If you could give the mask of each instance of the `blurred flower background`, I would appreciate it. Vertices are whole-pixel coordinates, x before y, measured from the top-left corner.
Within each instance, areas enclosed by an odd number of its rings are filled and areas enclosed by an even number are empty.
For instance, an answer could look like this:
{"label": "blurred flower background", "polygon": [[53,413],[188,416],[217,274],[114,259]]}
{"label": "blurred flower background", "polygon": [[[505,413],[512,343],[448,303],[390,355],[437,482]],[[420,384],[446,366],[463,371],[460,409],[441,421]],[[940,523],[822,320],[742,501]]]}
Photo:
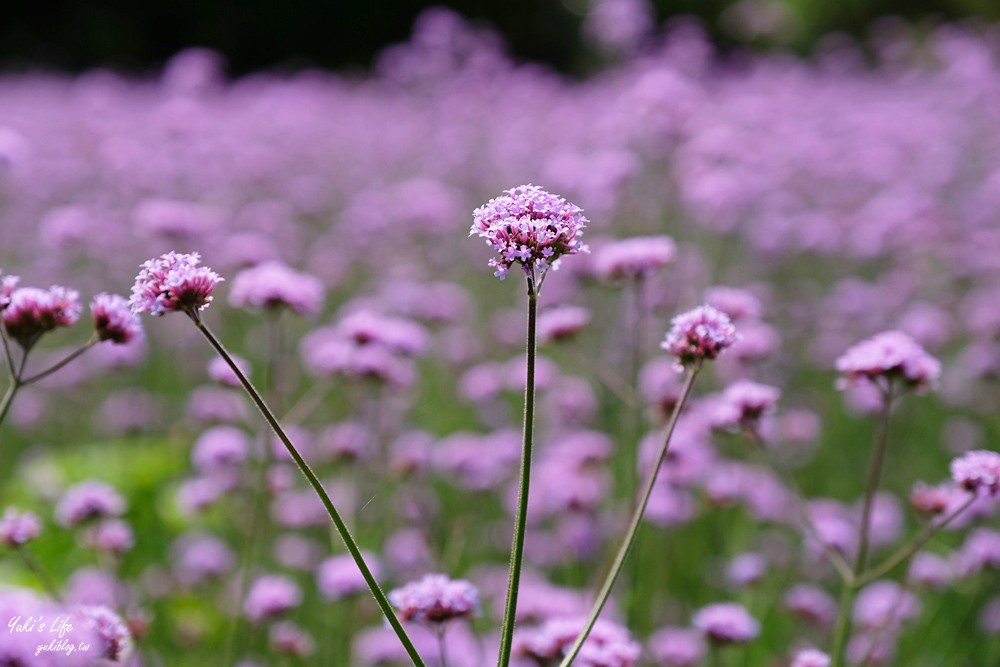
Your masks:
{"label": "blurred flower background", "polygon": [[[951,460],[971,450],[997,450],[1000,362],[1000,81],[1000,10],[991,2],[832,3],[785,0],[653,3],[642,0],[523,1],[422,9],[378,3],[239,4],[173,4],[170,13],[112,3],[66,3],[62,12],[19,6],[0,32],[0,309],[13,351],[32,351],[0,431],[0,621],[52,612],[56,602],[91,610],[85,632],[106,658],[137,665],[393,665],[407,662],[324,512],[256,411],[184,316],[130,320],[122,301],[144,260],[169,252],[194,253],[221,278],[203,315],[267,398],[351,525],[373,572],[404,606],[412,637],[428,663],[480,667],[496,655],[519,454],[524,319],[519,266],[500,284],[487,264],[494,251],[469,231],[475,208],[515,183],[539,184],[585,209],[590,253],[566,257],[547,279],[540,305],[536,449],[514,663],[554,665],[581,626],[682,387],[673,359],[659,346],[674,316],[706,302],[730,317],[740,339],[704,372],[694,401],[680,419],[628,567],[590,642],[590,665],[821,665],[835,623],[839,582],[823,553],[854,557],[879,398],[880,350],[844,351],[884,331],[906,358],[905,380],[925,394],[903,396],[894,412],[882,488],[871,503],[871,551],[876,561],[965,499],[963,488],[945,485]],[[984,492],[912,561],[861,590],[853,607],[852,665],[1000,665],[1000,548],[994,459],[974,454],[962,482]],[[84,665],[94,654],[36,656],[23,631],[0,625],[0,664]],[[805,529],[792,499],[799,487],[815,533]],[[90,349],[49,376],[45,371],[82,345]],[[52,315],[40,332],[22,323],[42,312]],[[741,437],[750,424],[770,457]]]}

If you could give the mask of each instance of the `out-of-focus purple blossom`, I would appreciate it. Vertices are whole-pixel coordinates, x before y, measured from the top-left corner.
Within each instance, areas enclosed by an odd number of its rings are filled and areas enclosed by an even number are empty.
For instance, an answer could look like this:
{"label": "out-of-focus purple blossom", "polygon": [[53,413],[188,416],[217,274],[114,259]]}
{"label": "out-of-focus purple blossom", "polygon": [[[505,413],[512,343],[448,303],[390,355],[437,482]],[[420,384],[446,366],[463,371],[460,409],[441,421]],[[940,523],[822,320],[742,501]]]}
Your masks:
{"label": "out-of-focus purple blossom", "polygon": [[100,341],[109,341],[117,345],[125,345],[142,336],[143,332],[139,318],[131,311],[128,300],[118,295],[102,293],[95,296],[90,304],[90,308],[96,333]]}
{"label": "out-of-focus purple blossom", "polygon": [[363,458],[371,455],[370,447],[372,443],[372,436],[368,428],[355,421],[346,421],[341,423],[329,426],[321,431],[315,439],[315,449],[318,456],[327,461],[352,460]]}
{"label": "out-of-focus purple blossom", "polygon": [[727,563],[725,571],[726,580],[733,588],[740,590],[759,582],[766,576],[768,564],[766,559],[759,553],[747,552],[736,556]]}
{"label": "out-of-focus purple blossom", "polygon": [[979,528],[970,533],[961,547],[955,554],[955,569],[958,574],[965,577],[972,576],[986,568],[1000,569],[1000,532],[983,528]]}
{"label": "out-of-focus purple blossom", "polygon": [[277,654],[294,656],[300,658],[305,658],[311,656],[314,650],[314,642],[311,636],[297,625],[287,621],[282,621],[272,626],[269,633],[271,645]]}
{"label": "out-of-focus purple blossom", "polygon": [[243,605],[243,612],[249,620],[255,623],[276,618],[298,607],[302,601],[302,594],[300,589],[290,578],[280,575],[264,575],[257,578],[251,586]]}
{"label": "out-of-focus purple blossom", "polygon": [[53,285],[49,290],[29,287],[15,289],[10,295],[6,306],[0,313],[0,319],[7,334],[23,348],[27,349],[34,345],[41,336],[57,328],[70,326],[78,320],[81,310],[77,291]]}
{"label": "out-of-focus purple blossom", "polygon": [[846,557],[852,556],[857,548],[857,528],[853,514],[850,510],[837,501],[822,499],[809,501],[808,506],[809,518],[816,532],[816,536],[809,535],[806,541],[806,546],[813,557],[820,558],[823,549],[822,545],[816,543],[817,538],[823,542],[826,546],[837,551]]}
{"label": "out-of-focus purple blossom", "polygon": [[39,536],[41,529],[41,524],[37,516],[29,511],[21,512],[13,507],[7,507],[0,521],[0,544],[13,548],[25,544]]}
{"label": "out-of-focus purple blossom", "polygon": [[941,369],[940,362],[925,351],[919,344],[906,334],[899,331],[886,331],[853,346],[836,360],[836,369],[844,376],[838,383],[838,388],[845,388],[861,380],[872,382],[882,379],[889,381],[898,378],[908,386],[919,392],[932,388],[940,377]]}
{"label": "out-of-focus purple blossom", "polygon": [[700,632],[688,628],[676,627],[665,627],[655,632],[648,641],[649,651],[653,658],[666,667],[695,667],[701,663],[706,653],[706,647],[704,639]]}
{"label": "out-of-focus purple blossom", "polygon": [[661,346],[676,358],[678,368],[684,368],[703,361],[716,359],[720,353],[733,345],[738,339],[738,335],[728,316],[712,307],[703,305],[675,317],[671,322],[671,328]]}
{"label": "out-of-focus purple blossom", "polygon": [[210,207],[192,202],[163,199],[148,199],[139,203],[134,213],[135,223],[139,229],[150,235],[178,242],[190,242],[198,240],[211,231],[220,227],[222,221],[220,212]]}
{"label": "out-of-focus purple blossom", "polygon": [[275,539],[272,550],[275,562],[289,569],[305,571],[313,570],[322,557],[324,550],[323,546],[315,540],[297,533],[291,532],[280,535]]}
{"label": "out-of-focus purple blossom", "polygon": [[433,556],[425,538],[419,529],[413,528],[404,528],[393,533],[387,538],[383,549],[386,562],[393,572],[411,574],[425,570],[433,563]]}
{"label": "out-of-focus purple blossom", "polygon": [[193,515],[203,511],[219,500],[228,485],[221,483],[224,481],[211,477],[200,477],[184,481],[177,490],[177,503],[186,514]]}
{"label": "out-of-focus purple blossom", "polygon": [[[214,356],[208,365],[208,375],[214,381],[222,385],[230,387],[241,387],[241,382],[226,360],[218,356]],[[251,374],[251,366],[248,361],[237,355],[230,355],[236,365],[244,375],[249,378]]]}
{"label": "out-of-focus purple blossom", "polygon": [[537,326],[539,343],[544,344],[569,340],[573,339],[589,322],[591,318],[590,311],[586,308],[571,306],[559,306],[554,308],[544,310],[539,316]]}
{"label": "out-of-focus purple blossom", "polygon": [[229,571],[233,564],[234,558],[230,549],[221,539],[205,533],[191,532],[183,535],[174,542],[172,548],[174,575],[183,585],[188,587],[195,586],[206,580],[220,578]]}
{"label": "out-of-focus purple blossom", "polygon": [[594,0],[591,9],[587,14],[583,30],[598,46],[615,53],[628,53],[633,51],[652,33],[654,25],[654,11],[647,0]]}
{"label": "out-of-focus purple blossom", "polygon": [[106,519],[88,528],[83,536],[83,541],[86,545],[103,552],[114,555],[120,555],[131,549],[135,543],[135,535],[129,524],[119,519]]}
{"label": "out-of-focus purple blossom", "polygon": [[248,414],[246,401],[242,394],[213,386],[203,386],[195,389],[191,392],[187,402],[185,411],[189,418],[196,422],[204,424],[227,423],[238,423],[244,421]]}
{"label": "out-of-focus purple blossom", "polygon": [[[283,491],[274,498],[271,507],[271,514],[273,519],[282,525],[289,528],[300,528],[325,525],[329,522],[329,517],[324,506],[315,493],[311,491],[291,489]],[[339,503],[337,507],[343,507]]]}
{"label": "out-of-focus purple blossom", "polygon": [[668,263],[675,257],[676,247],[672,239],[666,236],[652,236],[650,237],[637,237],[620,240],[601,246],[594,256],[594,263],[597,273],[604,279],[610,281],[637,280],[642,279]]}
{"label": "out-of-focus purple blossom", "polygon": [[910,494],[909,499],[911,506],[919,512],[933,516],[944,514],[948,510],[956,505],[956,501],[960,503],[968,499],[968,492],[959,486],[949,483],[932,486],[917,481]]}
{"label": "out-of-focus purple blossom", "polygon": [[[366,591],[368,587],[354,559],[347,553],[325,559],[317,568],[316,577],[318,590],[328,599],[335,600]],[[381,568],[379,560],[372,554],[367,552],[362,552],[363,559],[377,580],[381,577]]]}
{"label": "out-of-focus purple blossom", "polygon": [[780,395],[780,390],[775,387],[746,380],[739,380],[729,385],[721,394],[718,401],[714,404],[711,417],[714,425],[718,428],[729,429],[742,427],[753,428],[763,415],[773,411]]}
{"label": "out-of-focus purple blossom", "polygon": [[89,520],[117,516],[122,514],[126,509],[125,499],[110,485],[94,480],[86,480],[75,485],[67,490],[57,505],[55,512],[56,518],[62,525],[70,527],[79,525]]}
{"label": "out-of-focus purple blossom", "polygon": [[[626,629],[609,621],[598,618],[573,663],[588,667],[630,667],[635,664],[641,653],[641,646],[632,640]],[[539,627],[520,631],[514,637],[513,654],[534,659],[541,664],[560,659],[573,644],[585,625],[585,620],[581,617],[550,619]]]}
{"label": "out-of-focus purple blossom", "polygon": [[487,490],[496,488],[501,481],[514,473],[519,453],[519,435],[513,430],[505,429],[488,435],[480,435],[469,433],[455,433],[442,440],[437,444],[433,453],[433,463],[436,468],[447,472],[453,482],[471,490]]}
{"label": "out-of-focus purple blossom", "polygon": [[874,630],[863,630],[853,635],[848,643],[846,651],[847,660],[853,664],[861,664],[866,661],[871,665],[891,665],[895,663],[896,644],[898,639],[898,634],[892,629],[888,630],[876,629]]}
{"label": "out-of-focus purple blossom", "polygon": [[705,607],[697,611],[692,620],[694,627],[701,631],[711,643],[718,645],[739,644],[747,643],[755,638],[760,632],[760,624],[743,606],[737,603],[717,603]]}
{"label": "out-of-focus purple blossom", "polygon": [[909,570],[909,580],[918,585],[922,585],[937,590],[945,590],[952,582],[954,578],[954,566],[950,560],[929,552],[923,551],[916,554],[912,559]]}
{"label": "out-of-focus purple blossom", "polygon": [[675,362],[667,358],[658,358],[652,360],[645,365],[640,372],[638,383],[640,392],[645,402],[655,408],[657,415],[666,418],[670,414],[679,398],[681,387],[681,383],[676,372]]}
{"label": "out-of-focus purple blossom", "polygon": [[394,590],[388,594],[389,601],[399,610],[399,615],[402,620],[434,625],[444,623],[451,620],[469,618],[478,612],[479,602],[477,589],[466,580],[453,580],[445,575],[428,574],[421,579]]}
{"label": "out-of-focus purple blossom", "polygon": [[953,460],[950,467],[953,480],[965,489],[979,494],[995,497],[1000,494],[1000,453],[989,450],[973,450]]}
{"label": "out-of-focus purple blossom", "polygon": [[903,588],[895,581],[881,580],[872,583],[861,590],[856,599],[853,610],[853,617],[858,626],[872,630],[885,627],[894,627],[919,615],[922,606],[918,598],[911,592]]}
{"label": "out-of-focus purple blossom", "polygon": [[324,288],[320,280],[313,276],[295,271],[286,265],[276,261],[268,261],[242,271],[234,276],[228,302],[235,307],[242,308],[275,310],[286,307],[301,316],[310,317],[319,314],[323,306]]}
{"label": "out-of-focus purple blossom", "polygon": [[85,567],[74,572],[66,583],[64,596],[67,604],[82,605],[105,606],[111,608],[117,608],[130,604],[131,600],[126,587],[123,582],[110,573],[95,567]]}
{"label": "out-of-focus purple blossom", "polygon": [[[904,520],[902,507],[898,499],[889,492],[879,492],[873,498],[869,523],[869,540],[873,546],[884,546],[892,544],[902,536]],[[860,501],[854,508],[856,525],[860,525],[862,509]]]}
{"label": "out-of-focus purple blossom", "polygon": [[192,448],[191,457],[193,466],[200,474],[207,475],[221,471],[229,471],[239,466],[247,459],[250,446],[249,439],[243,430],[230,426],[215,426],[204,431],[195,442]]}
{"label": "out-of-focus purple blossom", "polygon": [[3,275],[0,269],[0,312],[6,309],[10,302],[12,294],[20,280],[19,276],[9,275]]}
{"label": "out-of-focus purple blossom", "polygon": [[831,663],[831,658],[827,654],[815,649],[806,649],[797,652],[793,658],[790,667],[829,667]]}
{"label": "out-of-focus purple blossom", "polygon": [[979,617],[979,625],[981,629],[987,633],[994,635],[1000,634],[1000,597],[992,597],[983,607]]}
{"label": "out-of-focus purple blossom", "polygon": [[101,649],[100,656],[113,662],[123,662],[125,657],[130,653],[132,638],[128,628],[119,615],[107,606],[85,606],[77,606],[74,610],[83,616],[84,624],[94,630],[101,641]]}
{"label": "out-of-focus purple blossom", "polygon": [[705,303],[727,314],[733,322],[741,323],[745,320],[755,320],[759,318],[762,310],[760,300],[751,292],[745,289],[721,286],[707,288],[704,293]]}
{"label": "out-of-focus purple blossom", "polygon": [[213,301],[212,293],[223,278],[207,267],[200,266],[200,253],[181,254],[172,251],[155,259],[150,259],[143,263],[131,292],[130,304],[135,313],[147,312],[157,317],[169,312],[184,312],[193,313],[204,309]]}
{"label": "out-of-focus purple blossom", "polygon": [[579,207],[530,183],[507,190],[504,195],[493,199],[474,211],[470,236],[477,235],[484,238],[499,256],[491,259],[488,265],[496,269],[495,275],[503,280],[514,262],[521,264],[526,273],[538,278],[549,268],[557,269],[560,257],[590,251],[580,239],[588,221]]}
{"label": "out-of-focus purple blossom", "polygon": [[790,612],[820,627],[827,627],[831,625],[837,613],[837,603],[828,593],[817,587],[807,584],[798,584],[788,589],[783,598],[783,604]]}

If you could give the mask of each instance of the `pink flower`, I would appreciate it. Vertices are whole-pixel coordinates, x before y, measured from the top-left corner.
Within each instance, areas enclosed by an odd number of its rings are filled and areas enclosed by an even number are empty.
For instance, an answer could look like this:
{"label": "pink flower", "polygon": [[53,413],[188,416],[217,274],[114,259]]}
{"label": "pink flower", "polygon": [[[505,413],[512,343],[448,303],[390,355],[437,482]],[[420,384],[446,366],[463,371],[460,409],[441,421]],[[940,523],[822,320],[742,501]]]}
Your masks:
{"label": "pink flower", "polygon": [[837,383],[839,388],[847,388],[859,380],[875,381],[881,378],[890,381],[898,377],[909,386],[920,392],[932,387],[940,376],[941,369],[940,362],[929,354],[915,341],[905,333],[898,331],[887,331],[859,343],[848,349],[836,362],[836,369],[845,376]]}
{"label": "pink flower", "polygon": [[747,643],[756,637],[760,631],[760,623],[750,615],[744,607],[736,603],[719,603],[704,607],[696,613],[693,619],[693,625],[704,633],[709,640],[716,644],[736,644]]}
{"label": "pink flower", "polygon": [[677,365],[681,368],[706,360],[713,360],[723,351],[733,345],[738,339],[738,335],[728,316],[720,311],[708,305],[703,305],[675,317],[671,323],[671,328],[661,346],[677,358]]}
{"label": "pink flower", "polygon": [[110,341],[114,344],[127,344],[142,335],[142,328],[138,317],[131,310],[128,300],[121,296],[102,293],[95,296],[90,304],[90,308],[96,332],[100,341]]}
{"label": "pink flower", "polygon": [[31,347],[42,335],[59,327],[69,326],[75,323],[79,317],[81,309],[77,291],[58,286],[53,286],[48,290],[28,287],[14,290],[9,296],[9,300],[0,317],[7,334],[25,348]]}
{"label": "pink flower", "polygon": [[466,580],[452,580],[445,575],[435,574],[428,574],[421,579],[389,593],[388,597],[391,603],[399,610],[400,618],[404,621],[414,621],[424,623],[436,624],[459,618],[468,618],[477,611],[479,603],[477,589]]}
{"label": "pink flower", "polygon": [[14,547],[24,544],[40,535],[41,525],[37,516],[30,512],[18,512],[14,507],[7,507],[0,522],[0,543],[8,547]]}
{"label": "pink flower", "polygon": [[677,252],[673,240],[666,236],[651,236],[649,237],[637,237],[620,240],[601,248],[594,259],[597,273],[606,280],[612,281],[641,279],[670,262]]}
{"label": "pink flower", "polygon": [[182,312],[193,313],[207,307],[212,301],[212,293],[222,278],[209,268],[200,266],[200,257],[198,253],[184,254],[170,252],[158,258],[149,260],[143,264],[134,284],[130,301],[134,313],[148,312],[157,317],[169,312]]}
{"label": "pink flower", "polygon": [[538,276],[550,268],[556,269],[560,256],[589,252],[589,248],[579,240],[588,221],[579,207],[536,186],[528,184],[506,190],[504,195],[493,199],[474,211],[470,236],[476,235],[485,238],[499,255],[489,261],[489,266],[496,268],[495,275],[503,280],[513,263],[520,263],[526,274]]}
{"label": "pink flower", "polygon": [[831,663],[831,658],[826,654],[815,649],[808,649],[797,652],[793,660],[790,667],[828,667]]}
{"label": "pink flower", "polygon": [[973,450],[952,461],[951,470],[953,480],[964,488],[984,495],[995,496],[1000,495],[1000,453],[988,450]]}
{"label": "pink flower", "polygon": [[561,306],[543,311],[538,319],[538,338],[542,344],[567,340],[574,338],[589,322],[591,318],[590,311],[586,308],[571,306]]}
{"label": "pink flower", "polygon": [[236,307],[245,308],[277,310],[285,306],[301,316],[313,316],[318,314],[322,308],[324,296],[324,289],[320,280],[311,275],[300,273],[277,261],[268,261],[242,271],[234,277],[229,298],[230,304]]}
{"label": "pink flower", "polygon": [[0,311],[2,311],[9,305],[11,296],[15,288],[19,281],[19,276],[7,275],[0,278]]}

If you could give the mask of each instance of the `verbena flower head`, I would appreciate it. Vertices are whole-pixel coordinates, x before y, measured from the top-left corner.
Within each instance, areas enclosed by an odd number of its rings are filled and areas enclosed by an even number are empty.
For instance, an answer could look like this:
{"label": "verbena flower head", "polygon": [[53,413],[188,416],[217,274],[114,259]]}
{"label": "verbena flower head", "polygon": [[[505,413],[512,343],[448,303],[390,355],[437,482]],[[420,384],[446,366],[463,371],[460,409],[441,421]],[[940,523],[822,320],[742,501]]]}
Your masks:
{"label": "verbena flower head", "polygon": [[1000,453],[988,450],[973,450],[952,461],[950,468],[953,480],[964,488],[982,495],[986,495],[995,497],[1000,495]]}
{"label": "verbena flower head", "polygon": [[703,305],[677,316],[671,321],[671,328],[661,346],[677,358],[677,366],[681,369],[705,360],[714,360],[723,351],[738,341],[738,335],[729,317],[724,313],[708,305]]}
{"label": "verbena flower head", "polygon": [[693,619],[693,625],[704,633],[708,640],[718,645],[747,643],[756,637],[760,631],[760,624],[742,605],[735,603],[719,603],[704,607],[696,613]]}
{"label": "verbena flower head", "polygon": [[126,509],[126,502],[115,489],[105,483],[94,480],[86,480],[75,485],[66,491],[56,508],[55,512],[57,520],[64,526],[77,526],[89,520],[121,515]]}
{"label": "verbena flower head", "polygon": [[106,606],[100,605],[98,606],[79,606],[74,610],[83,616],[85,625],[94,631],[102,642],[100,657],[115,662],[121,661],[131,650],[131,635],[126,625],[118,615]]}
{"label": "verbena flower head", "polygon": [[614,281],[641,279],[670,262],[676,254],[676,246],[668,236],[648,236],[620,240],[601,248],[596,254],[595,263],[598,274],[605,280]]}
{"label": "verbena flower head", "polygon": [[222,278],[209,268],[201,266],[199,253],[182,254],[173,251],[156,258],[144,262],[133,286],[130,301],[134,313],[147,312],[157,317],[169,312],[185,312],[192,313],[206,308],[212,301],[212,293]]}
{"label": "verbena flower head", "polygon": [[34,344],[42,335],[59,327],[70,326],[78,320],[81,310],[77,291],[53,285],[49,290],[28,287],[14,290],[10,293],[9,299],[0,316],[5,330],[10,337],[26,348]]}
{"label": "verbena flower head", "polygon": [[478,591],[470,582],[463,580],[452,580],[445,575],[437,574],[428,574],[421,579],[389,592],[388,599],[398,609],[401,620],[432,624],[437,624],[460,618],[468,618],[476,612],[479,606]]}
{"label": "verbena flower head", "polygon": [[806,649],[796,653],[790,667],[829,667],[831,660],[830,656],[816,649]]}
{"label": "verbena flower head", "polygon": [[[641,653],[641,646],[632,640],[626,629],[609,621],[598,618],[573,664],[583,667],[630,667],[635,664]],[[548,620],[540,626],[520,633],[515,639],[513,650],[516,654],[534,659],[540,664],[548,664],[563,657],[573,644],[584,627],[586,621],[581,617],[559,617]]]}
{"label": "verbena flower head", "polygon": [[586,308],[571,306],[560,306],[542,312],[538,319],[538,338],[542,344],[572,339],[588,324],[591,318],[590,311]]}
{"label": "verbena flower head", "polygon": [[290,578],[280,575],[265,575],[256,579],[251,587],[243,606],[244,614],[254,623],[279,616],[299,606],[302,601],[302,593],[299,587]]}
{"label": "verbena flower head", "polygon": [[0,522],[0,544],[9,547],[15,547],[24,544],[37,537],[41,530],[41,525],[37,516],[30,512],[20,512],[12,507],[7,507]]}
{"label": "verbena flower head", "polygon": [[836,362],[836,369],[845,376],[837,383],[839,388],[846,388],[860,380],[875,382],[881,379],[888,381],[899,378],[908,386],[920,392],[933,387],[940,375],[941,369],[940,362],[929,354],[915,341],[908,335],[899,331],[886,331],[859,343],[848,349]]}
{"label": "verbena flower head", "polygon": [[557,268],[560,256],[590,251],[580,239],[588,221],[579,207],[534,185],[528,184],[507,190],[504,195],[493,199],[474,211],[470,236],[477,235],[484,238],[499,254],[488,262],[494,268],[496,277],[504,279],[513,263],[520,263],[526,274],[538,277],[550,268]]}
{"label": "verbena flower head", "polygon": [[100,341],[110,341],[114,344],[128,344],[142,335],[142,328],[139,318],[131,309],[129,302],[123,296],[102,293],[95,296],[90,304],[90,308],[96,333]]}
{"label": "verbena flower head", "polygon": [[747,380],[738,380],[727,387],[722,394],[711,416],[713,424],[719,428],[733,428],[741,426],[753,427],[763,416],[773,410],[780,396],[780,390],[773,386],[761,384]]}
{"label": "verbena flower head", "polygon": [[322,308],[324,296],[323,283],[316,277],[295,271],[281,262],[268,261],[242,271],[233,278],[229,299],[231,305],[241,308],[264,309],[275,310],[285,307],[302,316],[313,316],[318,314]]}
{"label": "verbena flower head", "polygon": [[19,281],[19,277],[12,275],[6,275],[4,276],[0,276],[0,312],[2,312],[9,304],[11,296]]}

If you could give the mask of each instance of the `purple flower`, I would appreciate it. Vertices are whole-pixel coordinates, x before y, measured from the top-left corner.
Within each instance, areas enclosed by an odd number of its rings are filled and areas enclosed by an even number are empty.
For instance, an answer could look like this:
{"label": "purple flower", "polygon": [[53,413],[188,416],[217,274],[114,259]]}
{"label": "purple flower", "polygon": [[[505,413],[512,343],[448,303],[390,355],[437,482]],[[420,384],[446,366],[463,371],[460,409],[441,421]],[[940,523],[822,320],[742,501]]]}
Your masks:
{"label": "purple flower", "polygon": [[96,333],[100,341],[110,341],[115,344],[127,344],[143,334],[140,319],[131,311],[129,303],[123,296],[102,293],[95,296],[90,304],[90,308]]}
{"label": "purple flower", "polygon": [[648,237],[637,237],[616,241],[602,248],[596,253],[594,262],[597,273],[603,278],[610,281],[633,280],[641,279],[670,262],[675,257],[676,247],[672,239],[666,236],[652,236]]}
{"label": "purple flower", "polygon": [[8,335],[24,348],[29,348],[44,334],[57,328],[69,326],[75,323],[79,317],[81,310],[77,291],[53,285],[49,290],[28,287],[16,289],[10,294],[8,303],[0,315],[4,328]]}
{"label": "purple flower", "polygon": [[0,522],[0,543],[8,547],[15,547],[24,544],[37,537],[41,530],[41,525],[37,516],[30,512],[20,512],[13,507],[7,507]]}
{"label": "purple flower", "polygon": [[270,629],[270,638],[271,644],[275,651],[280,654],[290,655],[302,658],[312,655],[314,648],[314,642],[311,636],[299,627],[291,622],[284,621],[276,624]]}
{"label": "purple flower", "polygon": [[728,316],[708,305],[703,305],[675,317],[671,323],[671,328],[661,346],[677,358],[677,365],[680,369],[705,360],[713,360],[724,350],[732,346],[738,339],[738,335]]}
{"label": "purple flower", "polygon": [[507,190],[504,195],[493,199],[474,211],[470,236],[477,235],[486,239],[499,255],[490,260],[489,266],[494,267],[496,276],[503,279],[513,264],[520,262],[526,274],[537,277],[550,268],[557,268],[560,256],[590,251],[579,239],[588,221],[579,207],[530,183]]}
{"label": "purple flower", "polygon": [[[631,667],[638,660],[641,650],[640,645],[631,639],[627,630],[609,621],[598,618],[573,664],[583,667]],[[518,655],[532,658],[545,665],[551,660],[559,660],[573,644],[585,625],[584,618],[556,618],[548,621],[538,628],[523,631],[515,638],[513,650]]]}
{"label": "purple flower", "polygon": [[726,580],[736,589],[742,589],[762,580],[767,573],[767,561],[761,554],[750,552],[736,555],[727,565],[725,572]]}
{"label": "purple flower", "polygon": [[816,649],[806,649],[796,653],[790,667],[829,667],[831,660],[830,656]]}
{"label": "purple flower", "polygon": [[20,280],[18,276],[10,275],[3,276],[0,270],[0,313],[9,305],[12,294]]}
{"label": "purple flower", "polygon": [[121,515],[126,509],[125,501],[115,489],[105,483],[93,480],[86,480],[75,485],[66,491],[57,506],[55,512],[57,520],[63,525],[70,527],[79,525],[89,520]]}
{"label": "purple flower", "polygon": [[245,461],[247,457],[250,444],[247,436],[244,431],[232,426],[216,426],[206,430],[199,436],[192,449],[192,459],[193,467],[199,472],[206,475],[216,472],[231,470]]}
{"label": "purple flower", "polygon": [[187,533],[173,544],[172,551],[175,575],[180,582],[187,586],[193,586],[205,580],[220,577],[230,570],[233,563],[233,556],[231,551],[222,540],[204,533]]}
{"label": "purple flower", "polygon": [[129,550],[134,546],[135,540],[134,534],[128,523],[119,519],[107,519],[92,527],[84,535],[84,544],[110,554],[119,555]]}
{"label": "purple flower", "polygon": [[807,584],[798,584],[789,589],[784,596],[783,601],[785,608],[794,614],[820,627],[826,627],[832,623],[837,613],[837,603],[830,595],[821,589]]}
{"label": "purple flower", "polygon": [[659,630],[650,637],[649,644],[651,653],[656,660],[667,667],[695,667],[701,663],[706,651],[704,639],[699,632],[690,629],[677,627],[667,627]]}
{"label": "purple flower", "polygon": [[[342,554],[324,560],[317,569],[317,585],[320,592],[329,599],[334,600],[366,591],[367,584],[353,558],[347,554]],[[380,565],[377,559],[370,553],[362,552],[365,562],[376,578],[380,577]]]}
{"label": "purple flower", "polygon": [[543,344],[573,339],[587,324],[591,318],[590,311],[585,308],[570,306],[562,306],[545,310],[539,316],[537,325],[539,342]]}
{"label": "purple flower", "polygon": [[[209,363],[208,368],[208,375],[214,381],[222,385],[230,387],[240,387],[241,383],[238,377],[229,365],[227,361],[221,357],[215,355]],[[236,365],[245,376],[250,377],[251,371],[250,363],[246,360],[236,355],[230,355]]]}
{"label": "purple flower", "polygon": [[921,603],[917,597],[894,581],[880,580],[865,587],[858,595],[853,608],[853,618],[860,627],[873,630],[885,627],[894,627],[906,620],[914,618],[921,612]]}
{"label": "purple flower", "polygon": [[131,635],[126,625],[116,613],[106,606],[96,605],[98,606],[79,606],[74,609],[83,616],[85,625],[95,631],[102,643],[100,656],[111,661],[118,662],[129,653],[131,646]]}
{"label": "purple flower", "polygon": [[950,467],[953,480],[967,490],[983,495],[994,496],[1000,495],[1000,453],[989,450],[973,450],[953,460]]}
{"label": "purple flower", "polygon": [[229,299],[231,305],[241,308],[276,310],[285,307],[302,316],[313,316],[318,314],[322,308],[324,296],[324,286],[319,279],[313,276],[295,271],[281,262],[268,261],[242,271],[233,278]]}
{"label": "purple flower", "polygon": [[401,620],[433,624],[443,623],[455,619],[468,618],[477,612],[479,602],[477,589],[466,580],[452,580],[445,575],[435,574],[428,574],[421,579],[389,592],[388,599],[398,609]]}
{"label": "purple flower", "polygon": [[302,593],[298,586],[290,579],[281,575],[264,575],[255,580],[251,587],[243,606],[244,614],[254,623],[279,616],[299,606],[302,601]]}
{"label": "purple flower", "polygon": [[723,286],[717,286],[705,289],[704,296],[706,303],[727,314],[733,321],[740,322],[744,320],[754,320],[759,318],[761,310],[760,300],[748,290]]}
{"label": "purple flower", "polygon": [[757,423],[763,415],[772,411],[778,400],[781,392],[775,387],[757,383],[747,380],[739,380],[728,386],[721,395],[712,415],[713,425],[719,428],[736,428],[742,426],[747,426],[751,427]]}
{"label": "purple flower", "polygon": [[886,331],[859,343],[848,349],[836,362],[836,369],[845,376],[838,383],[838,388],[847,388],[859,380],[874,382],[883,378],[888,381],[898,378],[911,387],[920,392],[932,387],[940,376],[941,369],[940,362],[925,351],[919,344],[906,334],[899,331]]}
{"label": "purple flower", "polygon": [[703,632],[707,639],[713,643],[719,645],[748,643],[760,633],[760,624],[742,605],[735,603],[717,603],[705,607],[698,611],[693,618],[693,625],[698,629]]}
{"label": "purple flower", "polygon": [[909,501],[912,507],[918,511],[933,516],[943,514],[947,511],[954,508],[968,498],[967,492],[961,487],[948,483],[935,486],[930,486],[918,481],[914,486],[909,497]]}
{"label": "purple flower", "polygon": [[212,301],[212,293],[222,278],[209,268],[200,266],[200,257],[199,253],[181,254],[172,251],[155,259],[144,262],[133,286],[130,300],[131,308],[136,313],[147,312],[157,317],[169,312],[194,312],[206,308]]}

